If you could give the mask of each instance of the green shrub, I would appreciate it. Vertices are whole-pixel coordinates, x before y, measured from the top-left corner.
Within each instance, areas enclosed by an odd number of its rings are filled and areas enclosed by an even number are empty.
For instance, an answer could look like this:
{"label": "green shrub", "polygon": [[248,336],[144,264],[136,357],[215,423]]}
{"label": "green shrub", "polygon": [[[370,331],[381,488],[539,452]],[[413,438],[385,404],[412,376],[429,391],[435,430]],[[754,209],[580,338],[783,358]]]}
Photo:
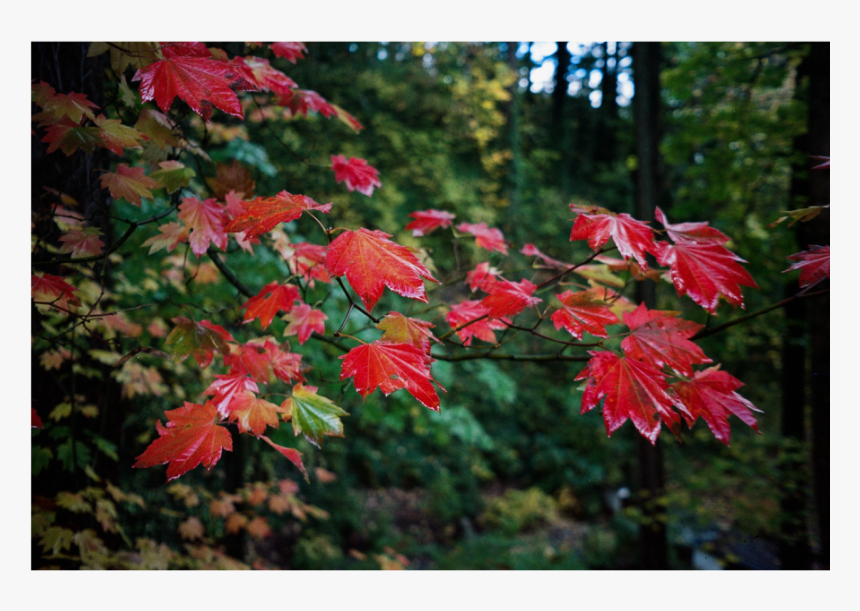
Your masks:
{"label": "green shrub", "polygon": [[558,520],[558,505],[556,500],[538,488],[534,487],[524,491],[510,490],[503,496],[493,499],[489,502],[480,518],[480,524],[487,529],[496,530],[511,534],[528,530],[545,523],[551,523]]}

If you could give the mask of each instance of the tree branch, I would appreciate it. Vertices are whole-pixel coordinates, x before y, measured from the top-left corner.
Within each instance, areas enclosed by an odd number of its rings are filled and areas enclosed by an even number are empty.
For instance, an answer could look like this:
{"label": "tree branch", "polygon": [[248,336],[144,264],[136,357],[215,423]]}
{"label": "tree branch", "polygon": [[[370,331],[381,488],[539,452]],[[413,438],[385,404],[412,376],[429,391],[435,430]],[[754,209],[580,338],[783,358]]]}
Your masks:
{"label": "tree branch", "polygon": [[690,338],[692,342],[715,334],[736,325],[747,321],[751,319],[782,307],[796,300],[820,295],[829,293],[830,289],[821,290],[813,293],[799,293],[767,307],[732,320],[718,326],[701,330]]}
{"label": "tree branch", "polygon": [[126,231],[110,248],[99,255],[95,255],[90,257],[76,258],[56,258],[43,261],[32,262],[32,266],[43,266],[57,264],[70,264],[85,263],[104,259],[114,252],[126,241],[127,241],[138,227],[157,221],[173,212],[177,206],[173,205],[167,210],[146,220],[133,222],[119,219],[129,223],[129,227]]}
{"label": "tree branch", "polygon": [[252,292],[226,265],[220,258],[214,250],[214,248],[210,246],[207,252],[207,254],[216,266],[232,285],[239,290],[239,292],[250,298],[254,296],[257,293]]}
{"label": "tree branch", "polygon": [[459,326],[451,329],[447,332],[437,338],[441,341],[445,340],[453,334],[475,323],[487,318],[488,314],[485,314]]}
{"label": "tree branch", "polygon": [[557,353],[549,354],[511,354],[486,352],[481,354],[472,354],[454,355],[450,356],[431,353],[431,357],[438,360],[449,361],[448,362],[483,359],[544,362],[542,361],[564,361],[585,362],[592,358],[588,355],[565,355]]}
{"label": "tree branch", "polygon": [[614,250],[613,246],[608,248],[604,248],[595,252],[583,261],[568,268],[537,286],[535,289],[535,294],[539,290],[560,281],[564,276],[572,272],[578,268],[588,263],[601,254]]}

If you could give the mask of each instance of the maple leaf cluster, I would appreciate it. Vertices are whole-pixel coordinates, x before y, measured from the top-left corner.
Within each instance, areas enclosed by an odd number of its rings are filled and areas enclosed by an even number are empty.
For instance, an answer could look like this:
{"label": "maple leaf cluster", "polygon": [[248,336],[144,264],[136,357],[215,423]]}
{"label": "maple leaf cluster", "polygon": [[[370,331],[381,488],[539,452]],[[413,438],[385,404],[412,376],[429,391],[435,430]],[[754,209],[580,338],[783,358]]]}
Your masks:
{"label": "maple leaf cluster", "polygon": [[[316,393],[316,388],[303,386],[305,369],[302,365],[302,355],[291,352],[288,343],[279,344],[271,338],[258,338],[239,345],[227,330],[206,320],[196,321],[180,316],[173,320],[175,327],[167,337],[165,345],[179,362],[192,355],[202,368],[210,366],[216,351],[221,355],[229,372],[215,375],[215,380],[202,393],[213,398],[202,405],[186,402],[183,408],[166,412],[168,424],[157,427],[159,436],[138,459],[134,467],[145,467],[168,463],[168,481],[201,464],[210,469],[219,460],[222,450],[232,450],[232,438],[225,424],[235,422],[239,431],[263,439],[305,472],[299,451],[272,443],[264,434],[268,427],[278,429],[280,420],[292,421],[296,435],[303,433],[314,443],[319,444],[322,435],[342,435],[342,427],[338,417],[348,414]],[[246,302],[246,323],[259,318],[264,329],[279,310],[291,311],[299,296],[296,287],[272,283]],[[260,385],[269,385],[273,378],[294,386],[291,398],[277,405],[260,396]],[[319,418],[321,413],[326,417],[326,426],[310,427],[302,422]]]}
{"label": "maple leaf cluster", "polygon": [[[743,384],[717,367],[694,372],[691,366],[712,362],[691,339],[703,325],[676,318],[676,313],[648,309],[641,303],[634,311],[623,314],[623,322],[631,330],[621,344],[623,357],[606,350],[588,352],[592,357],[576,379],[586,381],[581,408],[582,414],[593,409],[604,396],[603,415],[607,431],[610,435],[629,418],[643,436],[655,443],[662,423],[679,437],[681,416],[690,427],[700,415],[719,440],[728,445],[731,438],[727,416],[732,413],[757,430],[756,421],[751,411],[758,411],[752,404],[734,391]],[[667,380],[670,375],[678,379],[671,384]],[[732,405],[729,411],[720,406]]]}
{"label": "maple leaf cluster", "polygon": [[[676,313],[631,306],[618,294],[612,294],[607,288],[596,284],[585,290],[568,289],[556,295],[556,306],[539,315],[550,318],[558,331],[563,329],[582,342],[586,332],[597,338],[609,338],[607,327],[623,323],[630,330],[621,344],[622,355],[606,349],[589,351],[591,358],[576,379],[585,381],[581,412],[586,413],[602,402],[604,421],[610,435],[629,419],[643,436],[655,443],[662,423],[678,436],[682,417],[690,427],[700,415],[721,442],[730,443],[729,413],[756,429],[755,406],[735,392],[742,383],[716,367],[694,372],[693,366],[712,362],[691,339],[703,326],[676,317]],[[577,216],[571,231],[571,240],[586,240],[593,250],[600,252],[611,240],[624,260],[600,259],[608,268],[628,270],[637,279],[660,278],[651,272],[646,254],[654,255],[660,265],[669,266],[669,275],[680,296],[689,294],[696,303],[715,313],[719,295],[734,305],[744,306],[739,286],[757,286],[749,275],[738,263],[743,261],[723,246],[729,238],[706,223],[670,224],[659,207],[655,213],[672,242],[655,241],[653,230],[644,222],[600,208],[571,205]],[[512,318],[543,301],[534,294],[539,287],[525,279],[515,282],[503,278],[501,273],[485,262],[466,274],[465,282],[471,290],[486,293],[482,299],[467,299],[451,307],[445,319],[467,348],[474,338],[493,344],[497,343],[495,331],[514,328]],[[507,254],[507,244],[501,231],[482,224],[461,223],[455,229],[475,235],[477,246]],[[453,217],[435,210],[410,214],[415,220],[406,226],[419,236],[451,223]],[[556,272],[558,279],[578,267],[547,256],[533,244],[525,244],[519,252],[536,260],[538,267]]]}

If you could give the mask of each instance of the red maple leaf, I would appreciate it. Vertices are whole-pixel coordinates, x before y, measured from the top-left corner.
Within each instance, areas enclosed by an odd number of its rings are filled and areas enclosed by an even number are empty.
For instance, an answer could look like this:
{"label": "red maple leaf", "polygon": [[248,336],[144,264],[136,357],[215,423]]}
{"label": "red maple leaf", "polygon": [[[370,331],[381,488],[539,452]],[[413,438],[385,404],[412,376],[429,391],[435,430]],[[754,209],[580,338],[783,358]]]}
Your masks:
{"label": "red maple leaf", "polygon": [[507,328],[506,322],[511,323],[508,319],[503,318],[499,320],[484,318],[474,323],[470,322],[489,314],[489,308],[483,306],[480,300],[467,300],[452,307],[446,316],[446,320],[452,328],[464,327],[456,332],[458,336],[465,346],[469,346],[473,336],[483,341],[494,344],[496,343],[496,337],[493,331]]}
{"label": "red maple leaf", "polygon": [[266,436],[261,436],[260,438],[271,446],[292,462],[303,474],[306,481],[309,481],[308,475],[301,458],[302,454],[297,450],[278,445],[273,442]]}
{"label": "red maple leaf", "polygon": [[290,94],[292,89],[299,87],[294,81],[282,72],[272,67],[266,59],[253,56],[246,56],[245,58],[235,57],[230,62],[233,72],[260,90],[269,91],[279,94]]}
{"label": "red maple leaf", "polygon": [[633,312],[623,313],[623,321],[631,330],[630,335],[622,341],[621,346],[626,356],[651,363],[659,367],[668,366],[678,373],[687,376],[692,376],[692,365],[713,362],[703,352],[699,346],[689,340],[703,325],[682,319],[676,318],[677,312],[649,310],[641,303]]}
{"label": "red maple leaf", "polygon": [[571,290],[567,290],[557,296],[561,304],[561,308],[552,313],[551,318],[556,329],[564,328],[576,338],[582,340],[584,330],[598,337],[609,337],[604,325],[610,325],[618,323],[618,317],[612,312],[610,304],[605,301],[595,288],[587,290],[575,292]]}
{"label": "red maple leaf", "polygon": [[325,335],[325,329],[324,322],[328,318],[322,311],[314,309],[308,305],[303,303],[294,307],[290,313],[282,318],[289,323],[284,332],[284,336],[298,335],[299,345],[303,345],[309,338],[312,333],[315,332],[320,335]]}
{"label": "red maple leaf", "polygon": [[31,428],[37,428],[42,429],[43,425],[42,421],[35,409],[31,407]]}
{"label": "red maple leaf", "polygon": [[285,107],[284,114],[289,118],[300,114],[307,117],[308,112],[317,112],[326,117],[338,116],[338,108],[329,102],[317,92],[309,90],[296,89],[287,94],[282,94],[278,100],[278,104]]}
{"label": "red maple leaf", "polygon": [[497,319],[514,316],[520,313],[526,308],[538,304],[543,300],[532,295],[538,286],[525,279],[515,283],[504,279],[500,279],[486,288],[489,293],[480,303],[488,309],[488,318]]}
{"label": "red maple leaf", "polygon": [[419,319],[407,317],[397,311],[391,311],[375,327],[385,332],[380,340],[392,343],[404,343],[412,345],[420,349],[425,353],[429,353],[431,345],[431,340],[441,343],[430,330],[435,326],[429,322]]}
{"label": "red maple leaf", "polygon": [[72,258],[100,255],[105,245],[100,238],[101,232],[98,228],[92,227],[85,228],[75,228],[58,238],[63,244],[59,250],[60,254],[71,253]]}
{"label": "red maple leaf", "polygon": [[196,322],[183,316],[178,316],[171,320],[176,326],[165,340],[165,346],[173,352],[175,358],[180,362],[192,354],[202,369],[208,367],[212,360],[215,349],[225,356],[230,353],[230,347],[227,342],[235,341],[229,333],[219,325],[212,324],[207,319]]}
{"label": "red maple leaf", "polygon": [[285,413],[284,409],[277,405],[256,396],[253,392],[243,391],[236,394],[230,405],[229,421],[237,421],[240,433],[250,433],[258,437],[264,433],[267,426],[278,428],[279,424],[279,414]]}
{"label": "red maple leaf", "polygon": [[243,202],[244,212],[229,222],[226,228],[227,232],[245,232],[245,239],[255,238],[274,229],[280,222],[289,222],[299,218],[304,211],[317,210],[327,214],[331,209],[333,203],[319,204],[309,197],[298,194],[292,194],[284,190],[273,197],[258,197],[251,201]]}
{"label": "red maple leaf", "polygon": [[451,226],[455,215],[449,212],[433,209],[413,212],[406,216],[414,219],[405,228],[405,230],[412,230],[414,238],[428,235],[438,228],[446,228]]}
{"label": "red maple leaf", "polygon": [[671,385],[670,390],[677,399],[686,409],[688,413],[681,412],[690,427],[700,415],[703,418],[717,439],[728,446],[730,441],[730,427],[727,416],[734,414],[758,433],[757,422],[751,411],[760,411],[749,401],[735,391],[744,384],[729,374],[719,370],[719,365],[698,372],[689,380],[681,380]]}
{"label": "red maple leaf", "polygon": [[490,267],[489,262],[482,262],[476,266],[474,270],[467,272],[465,281],[472,291],[479,289],[485,292],[489,292],[490,287],[497,282],[496,278],[500,277],[500,273],[497,269]]}
{"label": "red maple leaf", "polygon": [[589,351],[592,357],[575,380],[588,380],[582,399],[581,414],[595,408],[601,399],[605,397],[603,408],[604,423],[610,437],[628,418],[632,420],[637,430],[654,445],[660,431],[660,418],[677,435],[680,429],[680,418],[676,412],[670,409],[675,403],[667,393],[668,385],[662,372],[651,364],[620,356],[608,351]]}
{"label": "red maple leaf", "polygon": [[325,267],[325,261],[326,247],[319,245],[303,242],[295,244],[294,256],[290,258],[288,262],[291,272],[302,277],[309,282],[310,289],[314,287],[314,279],[326,283],[334,282]]}
{"label": "red maple leaf", "polygon": [[[430,364],[433,360],[420,349],[408,344],[387,343],[376,341],[371,344],[365,344],[352,349],[347,354],[340,357],[343,361],[340,379],[352,378],[357,392],[364,398],[378,387],[386,396],[399,389],[405,389],[426,407],[438,411],[440,404],[439,398],[431,382],[435,382],[430,373]],[[440,389],[445,390],[436,382]]]}
{"label": "red maple leaf", "polygon": [[73,295],[77,289],[69,284],[61,277],[48,274],[42,274],[41,276],[31,275],[31,294],[34,301],[53,304],[67,309],[71,306],[81,306],[80,301]]}
{"label": "red maple leaf", "polygon": [[292,274],[300,276],[308,282],[310,287],[314,288],[314,279],[328,283],[333,282],[325,267],[325,260],[326,246],[304,242],[292,243],[288,235],[280,229],[275,229],[271,235],[274,239],[274,247],[288,263]]}
{"label": "red maple leaf", "polygon": [[231,374],[246,373],[259,383],[268,384],[273,374],[280,379],[288,383],[303,380],[300,354],[291,353],[286,342],[280,347],[269,338],[258,338],[239,345],[236,350],[224,358],[225,365],[231,368]]}
{"label": "red maple leaf", "polygon": [[331,243],[326,256],[326,267],[333,276],[346,276],[350,283],[369,311],[373,308],[381,296],[385,286],[403,296],[428,303],[422,278],[435,283],[439,283],[425,266],[419,262],[411,249],[388,240],[390,235],[378,230],[371,231],[360,227],[357,231],[345,231]]}
{"label": "red maple leaf", "polygon": [[267,357],[268,349],[266,345],[271,341],[258,339],[246,342],[224,357],[224,364],[230,368],[232,373],[247,373],[256,381],[263,384],[269,384],[273,373],[271,359]]}
{"label": "red maple leaf", "polygon": [[379,179],[377,170],[368,164],[364,159],[352,157],[348,160],[342,155],[331,155],[332,169],[335,174],[335,179],[337,183],[345,182],[349,191],[356,191],[367,196],[371,196],[375,188],[380,188],[382,185]]}
{"label": "red maple leaf", "polygon": [[199,257],[205,253],[209,247],[210,243],[214,244],[222,250],[226,250],[228,239],[224,226],[227,218],[224,206],[220,204],[213,198],[207,199],[201,202],[195,197],[183,198],[179,208],[179,220],[183,221],[191,233],[188,241],[195,255]]}
{"label": "red maple leaf", "polygon": [[701,243],[724,244],[730,239],[724,234],[718,230],[712,227],[706,222],[688,222],[676,224],[670,224],[661,209],[658,206],[655,210],[655,216],[660,223],[664,225],[669,236],[673,242],[686,242]]}
{"label": "red maple leaf", "polygon": [[660,265],[669,265],[671,278],[679,296],[687,294],[698,304],[713,314],[716,313],[719,296],[723,295],[728,302],[736,306],[744,307],[741,286],[759,288],[748,272],[737,263],[745,261],[719,244],[709,243],[679,242],[673,245],[663,242],[657,242],[657,258]]}
{"label": "red maple leaf", "polygon": [[462,223],[456,227],[457,231],[470,234],[476,237],[476,244],[480,247],[488,250],[501,252],[503,255],[507,255],[508,249],[503,233],[498,228],[488,228],[485,223],[472,224],[466,223]]}
{"label": "red maple leaf", "polygon": [[303,53],[307,53],[307,49],[304,43],[300,42],[275,42],[269,45],[275,56],[284,58],[295,64],[297,59],[303,59]]}
{"label": "red maple leaf", "polygon": [[[591,213],[580,212],[577,217],[571,232],[570,241],[579,240],[587,240],[590,247],[596,251],[612,239],[620,254],[626,259],[635,258],[641,266],[646,267],[647,263],[645,256],[646,252],[656,253],[652,229],[644,222],[633,219],[629,214],[623,213],[617,214],[605,210],[601,212]],[[578,206],[570,205],[574,212],[579,212]]]}
{"label": "red maple leaf", "polygon": [[267,329],[275,315],[280,311],[288,312],[292,310],[294,301],[300,299],[300,294],[298,288],[289,284],[281,285],[275,281],[264,286],[258,294],[252,297],[240,307],[247,309],[242,320],[247,323],[259,317],[262,329]]}
{"label": "red maple leaf", "polygon": [[281,346],[277,347],[272,342],[268,342],[265,346],[272,368],[274,375],[279,379],[289,384],[297,382],[301,382],[305,380],[302,371],[302,355],[290,352],[290,347],[288,342],[284,342]]}
{"label": "red maple leaf", "polygon": [[141,81],[140,90],[142,103],[154,99],[162,112],[167,112],[176,96],[188,103],[190,107],[206,121],[210,119],[213,106],[233,116],[244,119],[241,105],[235,92],[230,87],[231,81],[226,77],[230,69],[229,64],[212,59],[211,54],[202,44],[166,43],[161,48],[164,59],[137,70],[131,81]]}
{"label": "red maple leaf", "polygon": [[208,470],[220,460],[222,450],[232,451],[232,439],[228,429],[217,425],[218,414],[214,405],[208,401],[203,405],[185,402],[183,407],[164,412],[168,422],[164,427],[157,421],[156,426],[159,435],[136,460],[133,468],[145,468],[170,462],[167,471],[168,483],[202,463]]}
{"label": "red maple leaf", "polygon": [[788,260],[797,261],[781,273],[797,269],[801,271],[799,280],[799,284],[801,288],[805,287],[822,279],[830,276],[829,263],[829,246],[810,245],[808,251],[802,251],[788,257]]}
{"label": "red maple leaf", "polygon": [[216,381],[212,382],[209,386],[203,393],[205,395],[214,395],[212,401],[219,413],[223,417],[227,417],[230,412],[230,404],[238,393],[248,391],[259,392],[259,388],[255,382],[249,378],[245,372],[240,372],[223,375],[215,375]]}

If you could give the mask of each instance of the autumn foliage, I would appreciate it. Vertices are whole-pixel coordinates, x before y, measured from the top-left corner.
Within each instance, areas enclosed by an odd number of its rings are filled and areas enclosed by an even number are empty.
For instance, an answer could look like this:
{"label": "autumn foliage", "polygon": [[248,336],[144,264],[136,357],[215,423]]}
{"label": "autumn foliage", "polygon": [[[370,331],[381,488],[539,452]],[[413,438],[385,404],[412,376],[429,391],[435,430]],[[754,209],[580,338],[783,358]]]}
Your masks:
{"label": "autumn foliage", "polygon": [[[201,465],[210,470],[233,445],[233,434],[248,435],[265,442],[305,472],[300,452],[273,443],[265,434],[285,422],[318,447],[327,437],[343,437],[345,411],[313,385],[312,363],[304,362],[300,347],[315,339],[329,341],[342,350],[340,378],[363,398],[378,390],[384,395],[403,390],[431,411],[445,410],[444,390],[432,376],[436,361],[491,357],[501,332],[525,332],[554,349],[579,352],[581,392],[569,397],[585,413],[599,407],[609,436],[630,419],[640,434],[655,444],[664,424],[676,437],[701,418],[720,442],[730,443],[730,415],[756,430],[755,407],[738,392],[743,383],[719,367],[695,343],[704,326],[667,311],[631,304],[626,289],[637,282],[670,282],[679,298],[689,299],[712,315],[744,306],[744,290],[759,286],[727,245],[730,238],[704,222],[671,223],[659,208],[654,219],[640,219],[595,206],[570,205],[569,241],[586,243],[592,254],[582,261],[567,263],[544,255],[534,244],[511,244],[498,228],[466,221],[454,225],[454,213],[436,209],[418,210],[399,220],[418,239],[444,231],[496,262],[517,257],[529,273],[501,272],[486,261],[454,280],[431,270],[424,253],[391,240],[394,236],[372,227],[330,227],[325,218],[340,202],[317,203],[315,194],[294,194],[292,183],[276,193],[256,194],[253,180],[225,164],[205,187],[192,192],[194,145],[176,129],[176,116],[189,110],[208,123],[222,113],[245,121],[256,111],[250,97],[269,93],[271,107],[287,117],[314,115],[338,119],[357,132],[364,128],[354,116],[313,91],[303,89],[277,67],[302,60],[307,50],[302,43],[273,43],[241,58],[198,43],[137,43],[136,47],[92,45],[92,56],[109,51],[114,74],[131,83],[132,109],[141,108],[132,122],[129,111],[109,118],[80,92],[56,92],[59,83],[32,83],[35,131],[49,154],[88,155],[101,148],[113,154],[113,171],[101,174],[97,186],[137,207],[160,189],[175,203],[152,220],[162,225],[135,223],[131,229],[145,232],[150,253],[187,244],[193,258],[207,257],[246,298],[234,304],[248,329],[266,331],[277,316],[288,322],[283,340],[264,335],[242,342],[212,319],[194,311],[174,318],[161,346],[179,362],[191,356],[201,370],[213,368],[214,380],[202,394],[167,412],[155,428],[158,435],[138,457],[133,467],[147,468],[166,464],[168,482]],[[32,276],[32,297],[39,310],[72,317],[103,315],[92,302],[85,308],[74,284],[76,262],[106,256],[122,243],[107,244],[98,231],[71,216],[55,260],[60,276],[37,271]],[[263,239],[272,243],[291,273],[288,278],[269,278],[263,288],[248,289],[221,258],[231,245],[253,254]],[[384,186],[380,171],[366,159],[330,154],[334,185],[371,197]],[[793,256],[790,270],[800,270],[800,287],[807,287],[829,276],[829,246],[812,246]],[[435,323],[404,308],[379,317],[373,312],[387,290],[411,302],[442,305],[444,313]],[[330,320],[305,294],[316,282],[345,298],[344,320]],[[368,343],[341,333],[347,318],[359,316],[372,323],[379,336]],[[619,288],[587,274],[596,263],[623,270],[628,280]],[[161,149],[166,160],[133,166],[126,150]],[[468,289],[468,296],[451,302],[435,301],[441,283]],[[319,242],[291,242],[281,225],[298,222],[306,236],[319,235]],[[284,400],[276,400],[267,387],[281,381],[292,389]],[[562,202],[544,203],[566,210]],[[33,427],[42,421],[33,411]]]}

